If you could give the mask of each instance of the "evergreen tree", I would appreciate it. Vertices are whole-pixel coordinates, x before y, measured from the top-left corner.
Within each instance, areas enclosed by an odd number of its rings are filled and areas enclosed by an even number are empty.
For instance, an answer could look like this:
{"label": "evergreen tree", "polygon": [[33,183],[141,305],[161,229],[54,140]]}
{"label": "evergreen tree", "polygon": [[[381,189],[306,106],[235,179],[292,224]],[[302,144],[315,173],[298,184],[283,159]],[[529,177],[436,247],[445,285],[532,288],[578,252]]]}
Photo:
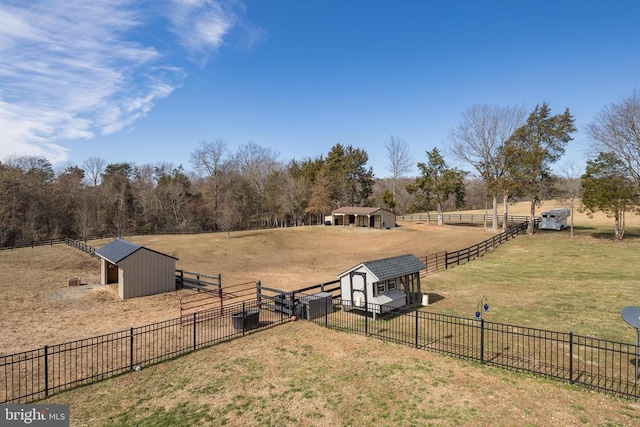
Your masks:
{"label": "evergreen tree", "polygon": [[616,240],[620,240],[624,237],[625,225],[625,212],[637,210],[640,203],[640,198],[635,181],[625,164],[612,152],[601,152],[596,159],[587,161],[585,173],[581,178],[583,190],[582,195],[582,202],[587,214],[591,217],[595,211],[602,211],[609,217],[614,217],[614,234]]}
{"label": "evergreen tree", "polygon": [[[544,103],[540,106],[536,106],[533,112],[529,115],[525,124],[516,130],[503,146],[501,151],[504,159],[507,176],[503,185],[510,186],[530,199],[530,217],[535,219],[535,209],[543,192],[549,194],[553,188],[554,182],[551,167],[564,154],[566,145],[572,138],[571,134],[575,132],[574,119],[567,108],[564,113],[552,116],[548,104]],[[529,222],[528,234],[533,234],[533,220]]]}
{"label": "evergreen tree", "polygon": [[427,152],[428,162],[426,163],[419,162],[417,165],[421,173],[407,189],[411,194],[422,193],[422,197],[428,209],[430,201],[433,201],[437,210],[439,226],[443,224],[443,204],[453,197],[456,207],[460,207],[464,205],[465,186],[464,183],[464,172],[448,167],[443,157],[436,147],[432,151]]}

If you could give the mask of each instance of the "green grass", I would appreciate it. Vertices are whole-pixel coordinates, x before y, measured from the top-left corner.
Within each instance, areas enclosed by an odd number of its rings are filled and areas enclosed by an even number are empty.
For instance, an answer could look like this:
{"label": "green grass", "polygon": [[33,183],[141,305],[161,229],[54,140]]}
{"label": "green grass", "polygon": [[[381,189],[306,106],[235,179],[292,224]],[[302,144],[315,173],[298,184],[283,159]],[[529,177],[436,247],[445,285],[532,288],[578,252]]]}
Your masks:
{"label": "green grass", "polygon": [[485,295],[490,306],[490,312],[482,315],[485,320],[564,332],[569,332],[626,342],[635,342],[635,331],[621,319],[620,311],[624,306],[640,304],[640,277],[637,270],[640,265],[640,240],[629,239],[618,242],[586,236],[569,237],[568,233],[538,233],[531,236],[521,235],[478,260],[426,277],[422,284],[422,290],[445,297],[428,307],[430,311],[473,317],[479,302]]}

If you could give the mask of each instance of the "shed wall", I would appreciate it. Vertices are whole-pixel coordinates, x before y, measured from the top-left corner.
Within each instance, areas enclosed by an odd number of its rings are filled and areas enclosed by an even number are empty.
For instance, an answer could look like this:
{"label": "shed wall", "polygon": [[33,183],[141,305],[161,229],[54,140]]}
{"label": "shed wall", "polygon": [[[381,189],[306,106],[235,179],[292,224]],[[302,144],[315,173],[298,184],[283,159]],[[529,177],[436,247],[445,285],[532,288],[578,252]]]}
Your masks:
{"label": "shed wall", "polygon": [[382,222],[381,224],[376,224],[376,227],[391,227],[395,226],[396,220],[396,216],[393,212],[389,212],[384,210],[380,210],[380,218]]}
{"label": "shed wall", "polygon": [[175,267],[176,259],[142,248],[119,263],[120,270],[119,281],[119,296],[124,299],[172,291],[175,290]]}

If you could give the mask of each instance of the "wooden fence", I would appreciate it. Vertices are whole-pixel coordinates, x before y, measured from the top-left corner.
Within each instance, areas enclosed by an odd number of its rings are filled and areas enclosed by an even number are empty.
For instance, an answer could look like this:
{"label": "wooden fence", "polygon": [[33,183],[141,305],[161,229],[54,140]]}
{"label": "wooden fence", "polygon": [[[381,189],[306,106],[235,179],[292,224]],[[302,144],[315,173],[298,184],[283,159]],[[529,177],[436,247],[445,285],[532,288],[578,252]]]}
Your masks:
{"label": "wooden fence", "polygon": [[96,257],[95,250],[95,248],[87,244],[86,242],[78,240],[74,240],[69,238],[65,238],[64,241],[66,245],[73,247],[82,251],[86,253],[92,257]]}
{"label": "wooden fence", "polygon": [[484,241],[466,248],[451,252],[439,252],[417,258],[423,259],[427,267],[422,273],[422,276],[459,265],[464,264],[485,254],[492,251],[498,246],[514,238],[520,233],[526,231],[528,224],[526,221],[508,228],[507,230]]}

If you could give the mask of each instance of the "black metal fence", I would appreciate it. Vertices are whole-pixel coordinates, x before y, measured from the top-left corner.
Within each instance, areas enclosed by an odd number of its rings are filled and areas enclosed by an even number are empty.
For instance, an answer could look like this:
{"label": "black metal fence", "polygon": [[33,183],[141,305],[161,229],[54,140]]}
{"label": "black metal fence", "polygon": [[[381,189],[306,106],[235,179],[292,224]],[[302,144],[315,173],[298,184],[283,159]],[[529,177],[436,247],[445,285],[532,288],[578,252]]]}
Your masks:
{"label": "black metal fence", "polygon": [[640,398],[635,362],[637,349],[635,345],[566,333],[491,322],[417,310],[411,311],[397,311],[380,316],[373,320],[373,313],[380,313],[381,307],[371,303],[361,308],[353,308],[349,302],[335,298],[332,311],[328,310],[311,321],[331,329],[360,334],[396,343],[515,371],[527,372],[631,398]]}
{"label": "black metal fence", "polygon": [[117,332],[13,354],[0,356],[0,403],[15,404],[31,402],[79,385],[87,384],[169,359],[234,338],[283,323],[290,318],[284,314],[262,309],[256,300],[193,313],[187,319],[177,318]]}

